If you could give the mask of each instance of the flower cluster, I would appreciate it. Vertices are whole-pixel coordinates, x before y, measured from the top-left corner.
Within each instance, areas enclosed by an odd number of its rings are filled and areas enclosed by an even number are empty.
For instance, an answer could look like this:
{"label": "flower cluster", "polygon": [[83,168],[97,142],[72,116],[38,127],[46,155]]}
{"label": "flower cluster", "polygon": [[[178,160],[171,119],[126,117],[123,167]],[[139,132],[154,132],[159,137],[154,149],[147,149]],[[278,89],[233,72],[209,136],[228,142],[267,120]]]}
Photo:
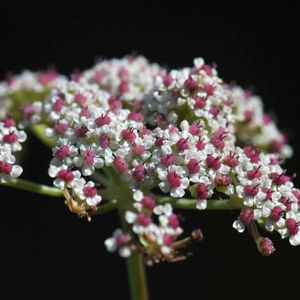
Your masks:
{"label": "flower cluster", "polygon": [[58,82],[64,79],[64,77],[60,75],[54,70],[47,70],[49,71],[32,72],[27,70],[18,75],[9,75],[5,82],[0,82],[0,120],[5,118],[9,114],[19,121],[22,121],[17,125],[24,128],[31,124],[36,124],[41,121],[42,103],[49,94],[52,87]]}
{"label": "flower cluster", "polygon": [[[253,234],[259,250],[264,255],[269,255],[275,250],[270,239],[257,236],[256,223],[268,231],[278,231],[283,238],[288,237],[292,245],[300,245],[300,191],[293,186],[292,180],[279,163],[291,154],[291,150],[275,123],[264,111],[261,100],[238,87],[231,87],[221,80],[215,67],[207,64],[201,58],[195,59],[193,67],[169,71],[156,64],[151,64],[143,57],[128,56],[122,59],[102,60],[89,70],[72,74],[70,80],[51,71],[35,73],[27,72],[11,77],[0,86],[0,178],[2,182],[20,175],[22,168],[14,164],[15,158],[12,153],[21,149],[20,143],[26,140],[26,133],[21,129],[30,129],[34,132],[39,124],[46,130],[38,133],[52,145],[52,157],[48,172],[54,180],[54,186],[62,191],[70,211],[89,218],[92,214],[101,213],[105,205],[116,205],[124,221],[123,228],[115,231],[112,237],[104,241],[109,252],[118,251],[121,256],[127,257],[134,251],[145,253],[149,264],[161,260],[176,260],[181,255],[178,249],[194,240],[201,240],[202,234],[196,230],[191,236],[177,241],[183,230],[179,225],[179,217],[172,211],[181,197],[201,210],[206,209],[211,201],[229,201],[242,211],[232,226],[242,233],[247,226]],[[224,199],[212,200],[214,195]],[[8,117],[10,112],[15,118]]]}
{"label": "flower cluster", "polygon": [[292,149],[286,142],[286,137],[282,132],[278,130],[277,126],[271,115],[264,112],[262,99],[258,96],[253,95],[250,91],[246,91],[236,85],[232,87],[228,87],[229,91],[228,93],[230,98],[233,102],[234,109],[236,110],[236,134],[239,141],[245,145],[249,145],[256,146],[266,151],[274,153],[278,153],[284,158],[289,158],[292,154]]}
{"label": "flower cluster", "polygon": [[100,146],[100,136],[97,131],[100,118],[110,118],[106,115],[108,106],[108,93],[99,90],[97,86],[84,85],[76,82],[70,82],[62,80],[54,87],[50,96],[44,104],[44,110],[51,126],[46,128],[45,134],[49,137],[56,137],[56,144],[53,148],[53,158],[50,163],[49,172],[49,176],[55,178],[54,185],[63,190],[68,190],[72,196],[72,200],[80,204],[82,210],[94,209],[100,203],[102,199],[98,192],[98,184],[91,180],[86,179],[85,176],[92,176],[96,169],[101,169],[106,162],[112,163],[112,152],[108,153],[104,148]]}
{"label": "flower cluster", "polygon": [[20,151],[22,148],[21,144],[26,140],[26,133],[17,129],[15,120],[7,116],[3,121],[0,122],[0,182],[7,182],[12,178],[16,178],[20,176],[23,170],[21,166],[15,164],[16,159],[13,153]]}
{"label": "flower cluster", "polygon": [[171,204],[169,203],[163,205],[157,204],[156,200],[150,195],[145,196],[141,190],[135,190],[133,194],[134,203],[133,206],[134,211],[128,209],[125,213],[125,221],[132,226],[132,231],[138,239],[141,246],[136,246],[134,243],[134,237],[124,233],[119,229],[114,232],[113,236],[105,241],[106,246],[108,251],[113,252],[117,250],[121,256],[126,257],[130,255],[132,251],[137,251],[145,253],[147,256],[147,264],[151,265],[162,260],[171,261],[179,260],[184,258],[178,250],[192,242],[201,241],[203,238],[202,232],[198,229],[193,231],[189,237],[178,241],[177,238],[182,234],[183,230],[180,226],[179,221],[179,217],[174,213]]}
{"label": "flower cluster", "polygon": [[289,240],[292,245],[300,245],[300,239],[299,223],[300,217],[300,191],[294,188],[291,177],[286,175],[284,171],[278,163],[278,157],[275,155],[262,153],[251,147],[247,147],[243,149],[237,148],[238,160],[238,164],[235,168],[237,183],[235,188],[237,197],[243,201],[244,207],[238,219],[233,223],[233,227],[240,232],[244,231],[246,225],[255,220],[260,224],[264,226],[266,230],[271,231],[276,230],[281,234],[282,238],[289,237]]}
{"label": "flower cluster", "polygon": [[190,123],[202,120],[205,124],[205,129],[213,132],[222,126],[229,133],[233,133],[233,126],[232,103],[229,99],[223,87],[222,80],[218,77],[216,69],[212,66],[205,64],[203,59],[199,58],[194,60],[194,68],[185,68],[181,70],[173,70],[166,74],[157,76],[153,91],[145,96],[145,102],[143,108],[143,112],[147,117],[147,121],[151,124],[163,127],[169,124],[177,123],[186,120]]}
{"label": "flower cluster", "polygon": [[[132,224],[132,231],[137,235],[144,245],[147,250],[149,257],[155,260],[163,256],[167,257],[171,255],[172,250],[171,246],[179,235],[183,232],[179,225],[179,220],[177,215],[173,213],[171,204],[157,205],[153,197],[149,196],[144,196],[142,191],[138,190],[134,192],[133,197],[135,202],[133,205],[137,212],[126,211],[125,216],[125,220],[130,224]],[[156,216],[158,220],[158,224],[155,223],[154,216]]]}
{"label": "flower cluster", "polygon": [[77,79],[81,81],[99,85],[100,88],[109,92],[111,96],[117,98],[128,105],[133,109],[138,109],[143,103],[145,93],[151,91],[156,77],[161,74],[165,74],[166,70],[157,64],[150,64],[145,57],[141,56],[127,56],[122,59],[101,60],[92,68],[86,71],[81,74],[77,74]]}

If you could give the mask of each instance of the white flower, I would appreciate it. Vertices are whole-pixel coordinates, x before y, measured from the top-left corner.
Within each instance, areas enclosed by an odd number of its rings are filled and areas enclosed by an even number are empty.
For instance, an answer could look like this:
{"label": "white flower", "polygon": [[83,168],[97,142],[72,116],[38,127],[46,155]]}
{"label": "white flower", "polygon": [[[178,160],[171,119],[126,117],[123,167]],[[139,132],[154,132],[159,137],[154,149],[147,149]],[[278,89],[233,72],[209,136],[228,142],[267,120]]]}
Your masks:
{"label": "white flower", "polygon": [[118,250],[120,256],[126,258],[130,256],[131,255],[130,244],[130,236],[126,234],[123,233],[121,229],[114,230],[113,237],[106,239],[104,243],[106,248],[108,252],[114,252]]}
{"label": "white flower", "polygon": [[87,146],[82,144],[80,147],[80,156],[76,156],[73,160],[76,167],[80,167],[84,176],[88,176],[92,175],[96,167],[97,168],[102,168],[104,163],[102,158],[99,157],[99,151],[100,151],[99,147],[95,144],[91,146]]}
{"label": "white flower", "polygon": [[189,186],[189,178],[185,177],[187,173],[186,172],[182,167],[174,165],[172,165],[166,169],[159,169],[157,170],[158,174],[158,176],[161,181],[159,184],[160,189],[165,193],[171,192],[170,193],[171,197],[176,198],[180,198],[184,196],[185,192],[184,190]]}
{"label": "white flower", "polygon": [[[281,234],[282,238],[285,238],[289,236],[289,241],[291,245],[295,246],[300,245],[300,230],[299,226],[300,218],[300,213],[298,212],[296,213],[292,211],[290,211],[286,213],[286,220],[287,218],[286,224],[284,227],[279,229],[278,232]],[[288,221],[290,221],[290,224],[288,224]]]}
{"label": "white flower", "polygon": [[70,170],[68,166],[64,165],[59,166],[59,167],[52,165],[48,168],[48,172],[49,176],[55,178],[54,182],[54,186],[58,187],[60,189],[65,189],[67,185],[67,187],[74,188],[78,186],[82,186],[85,182],[85,181],[82,177],[81,179],[81,174],[80,172],[76,170],[74,171]]}
{"label": "white flower", "polygon": [[97,190],[94,182],[90,181],[89,180],[86,184],[82,185],[78,185],[73,189],[75,193],[79,198],[81,200],[86,201],[87,204],[91,206],[96,206],[101,202],[102,198],[97,192]]}

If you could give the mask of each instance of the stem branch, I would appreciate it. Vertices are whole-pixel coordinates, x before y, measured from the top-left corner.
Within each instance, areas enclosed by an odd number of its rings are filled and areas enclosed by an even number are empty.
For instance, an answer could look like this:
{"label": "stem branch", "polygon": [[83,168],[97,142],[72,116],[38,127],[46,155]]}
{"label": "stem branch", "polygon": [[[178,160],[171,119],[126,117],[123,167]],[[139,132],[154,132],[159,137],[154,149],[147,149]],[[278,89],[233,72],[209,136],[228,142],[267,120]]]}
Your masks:
{"label": "stem branch", "polygon": [[19,179],[11,179],[11,180],[5,183],[0,183],[0,185],[12,187],[23,190],[40,194],[45,195],[56,197],[63,197],[63,192],[55,187],[51,187],[46,185],[36,183],[25,180]]}
{"label": "stem branch", "polygon": [[[162,204],[166,203],[170,203],[176,208],[181,209],[196,210],[196,204],[197,200],[191,199],[182,198],[180,199],[176,199],[169,197],[158,197],[156,198],[158,202],[158,203]],[[225,210],[236,209],[240,209],[241,207],[237,201],[230,199],[223,200],[219,199],[208,199],[207,202],[207,209],[212,210]]]}

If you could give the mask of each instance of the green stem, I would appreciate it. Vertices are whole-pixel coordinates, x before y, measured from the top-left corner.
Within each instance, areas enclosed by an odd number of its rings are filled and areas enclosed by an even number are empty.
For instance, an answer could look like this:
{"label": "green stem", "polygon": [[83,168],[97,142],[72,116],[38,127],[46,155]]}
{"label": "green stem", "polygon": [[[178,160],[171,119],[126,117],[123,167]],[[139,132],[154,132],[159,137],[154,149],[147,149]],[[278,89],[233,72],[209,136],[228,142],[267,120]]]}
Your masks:
{"label": "green stem", "polygon": [[134,252],[136,253],[132,253],[130,257],[126,259],[126,260],[128,275],[129,282],[131,294],[131,300],[149,300],[147,285],[145,270],[143,259],[143,255],[142,253],[138,253]]}
{"label": "green stem", "polygon": [[[143,259],[143,253],[133,252],[126,260],[128,279],[130,288],[131,300],[149,300],[149,296],[148,292],[146,275],[144,262]],[[119,207],[118,211],[123,231],[124,232],[130,232],[131,229],[129,224],[126,221],[124,217],[125,209]]]}
{"label": "green stem", "polygon": [[4,183],[0,183],[1,185],[5,186],[14,187],[14,188],[23,190],[40,194],[45,195],[56,197],[63,197],[63,195],[62,191],[54,187],[52,187],[36,183],[31,182],[26,180],[18,179],[12,179],[8,182]]}
{"label": "green stem", "polygon": [[[196,210],[196,200],[183,198],[179,199],[178,200],[170,197],[158,197],[156,198],[158,202],[158,203],[162,204],[167,203],[171,203],[173,207],[180,209]],[[240,209],[241,207],[237,201],[230,199],[223,200],[219,199],[208,199],[207,202],[207,209],[210,210],[223,210]]]}
{"label": "green stem", "polygon": [[43,143],[48,147],[50,148],[54,147],[56,143],[55,138],[50,138],[45,135],[45,133],[46,125],[42,124],[38,124],[40,125],[34,125],[30,126],[30,129],[35,136]]}

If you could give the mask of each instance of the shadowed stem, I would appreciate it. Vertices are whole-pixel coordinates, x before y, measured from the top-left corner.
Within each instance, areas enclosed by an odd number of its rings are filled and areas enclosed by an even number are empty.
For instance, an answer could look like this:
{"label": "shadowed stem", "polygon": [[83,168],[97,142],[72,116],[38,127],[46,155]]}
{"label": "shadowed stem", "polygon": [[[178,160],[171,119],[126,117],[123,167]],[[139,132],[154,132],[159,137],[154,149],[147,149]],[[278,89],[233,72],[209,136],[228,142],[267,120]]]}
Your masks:
{"label": "shadowed stem", "polygon": [[126,259],[126,260],[128,275],[129,282],[131,294],[131,300],[149,300],[146,278],[144,262],[143,261],[143,254],[141,253],[132,253],[130,257]]}

